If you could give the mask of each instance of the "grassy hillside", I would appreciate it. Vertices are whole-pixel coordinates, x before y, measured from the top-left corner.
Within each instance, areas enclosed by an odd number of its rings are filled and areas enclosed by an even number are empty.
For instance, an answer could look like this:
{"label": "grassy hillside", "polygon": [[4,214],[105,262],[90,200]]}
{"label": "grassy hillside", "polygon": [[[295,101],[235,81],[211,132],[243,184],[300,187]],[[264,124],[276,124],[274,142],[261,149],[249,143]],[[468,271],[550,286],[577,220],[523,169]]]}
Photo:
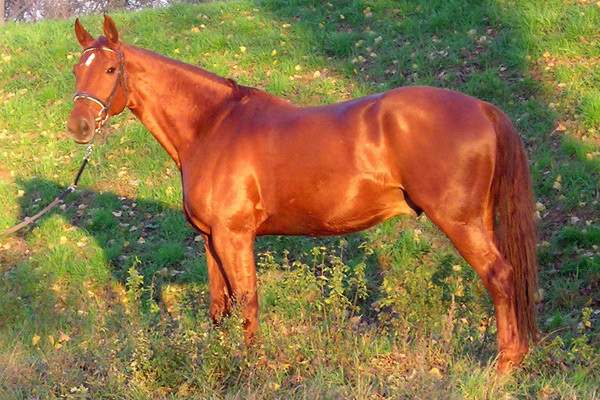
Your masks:
{"label": "grassy hillside", "polygon": [[[66,205],[43,218],[36,226],[0,242],[0,399],[125,399],[202,398],[255,399],[275,398],[584,399],[600,398],[600,184],[600,72],[598,68],[600,9],[596,2],[552,0],[481,1],[259,0],[179,6],[156,10],[114,15],[122,40],[210,70],[305,105],[329,103],[406,85],[423,84],[453,89],[493,102],[507,112],[522,135],[530,156],[539,218],[540,279],[544,294],[538,310],[543,339],[515,374],[500,380],[494,375],[495,329],[491,302],[476,275],[429,219],[395,219],[358,235],[325,239],[274,237],[257,240],[261,332],[258,344],[250,350],[241,345],[240,317],[235,315],[220,329],[212,329],[208,317],[208,290],[203,247],[180,213],[181,190],[176,167],[147,131],[128,112],[110,121],[105,139],[97,147],[77,193],[71,195]],[[63,134],[75,85],[71,70],[81,53],[69,21],[5,26],[0,30],[0,231],[35,213],[69,185],[85,152]],[[82,19],[90,33],[101,33],[101,16]]]}

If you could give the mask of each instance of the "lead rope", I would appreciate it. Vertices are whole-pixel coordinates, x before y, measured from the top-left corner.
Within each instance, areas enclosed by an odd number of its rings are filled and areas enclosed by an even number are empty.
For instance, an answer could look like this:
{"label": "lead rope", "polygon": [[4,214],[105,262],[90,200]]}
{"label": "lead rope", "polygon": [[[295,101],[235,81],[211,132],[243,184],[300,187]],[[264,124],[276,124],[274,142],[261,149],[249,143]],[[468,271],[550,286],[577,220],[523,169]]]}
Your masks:
{"label": "lead rope", "polygon": [[33,216],[26,219],[20,223],[0,234],[0,239],[14,233],[37,220],[59,204],[63,203],[65,198],[76,189],[80,178],[84,169],[88,163],[92,152],[93,144],[89,144],[86,150],[86,153],[73,182],[65,191],[55,198],[52,202],[39,212]]}

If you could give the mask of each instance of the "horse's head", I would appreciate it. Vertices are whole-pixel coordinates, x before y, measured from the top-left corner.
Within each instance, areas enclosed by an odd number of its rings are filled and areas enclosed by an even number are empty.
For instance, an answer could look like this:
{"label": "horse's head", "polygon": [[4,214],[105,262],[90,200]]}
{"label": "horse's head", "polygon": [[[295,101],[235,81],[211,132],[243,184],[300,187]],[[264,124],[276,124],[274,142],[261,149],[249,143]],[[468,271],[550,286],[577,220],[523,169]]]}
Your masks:
{"label": "horse's head", "polygon": [[125,72],[125,62],[119,41],[118,32],[111,17],[105,16],[104,25],[105,36],[100,36],[96,40],[87,32],[78,19],[75,23],[75,31],[77,39],[83,48],[82,56],[73,69],[76,80],[76,92],[74,96],[74,106],[67,123],[67,128],[75,141],[79,143],[90,143],[94,137],[110,116],[120,113],[126,107],[127,94]]}

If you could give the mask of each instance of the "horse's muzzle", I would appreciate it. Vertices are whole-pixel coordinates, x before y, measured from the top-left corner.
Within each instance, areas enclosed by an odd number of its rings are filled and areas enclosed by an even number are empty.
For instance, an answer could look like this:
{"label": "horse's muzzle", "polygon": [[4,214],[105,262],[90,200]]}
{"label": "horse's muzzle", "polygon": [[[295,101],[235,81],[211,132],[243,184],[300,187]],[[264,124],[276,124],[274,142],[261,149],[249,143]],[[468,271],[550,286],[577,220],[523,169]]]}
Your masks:
{"label": "horse's muzzle", "polygon": [[93,139],[95,127],[95,122],[86,118],[82,116],[74,116],[72,115],[69,119],[67,123],[67,129],[74,141],[80,144],[85,144],[89,143]]}

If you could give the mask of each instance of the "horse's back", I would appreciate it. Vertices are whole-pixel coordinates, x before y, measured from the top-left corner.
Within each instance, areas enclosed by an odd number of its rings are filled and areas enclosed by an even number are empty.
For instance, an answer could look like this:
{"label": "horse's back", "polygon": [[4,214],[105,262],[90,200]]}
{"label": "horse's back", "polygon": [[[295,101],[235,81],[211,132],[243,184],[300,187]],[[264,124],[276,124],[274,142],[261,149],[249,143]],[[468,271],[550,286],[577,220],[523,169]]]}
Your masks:
{"label": "horse's back", "polygon": [[493,165],[496,148],[496,133],[492,123],[482,108],[487,104],[475,98],[453,91],[429,87],[403,87],[386,92],[349,101],[321,107],[289,109],[279,114],[260,139],[252,138],[266,168],[272,168],[284,179],[287,171],[294,170],[293,176],[314,173],[318,175],[356,173],[377,176],[380,180],[403,188],[424,176],[437,177],[442,181],[478,159],[480,163]]}

